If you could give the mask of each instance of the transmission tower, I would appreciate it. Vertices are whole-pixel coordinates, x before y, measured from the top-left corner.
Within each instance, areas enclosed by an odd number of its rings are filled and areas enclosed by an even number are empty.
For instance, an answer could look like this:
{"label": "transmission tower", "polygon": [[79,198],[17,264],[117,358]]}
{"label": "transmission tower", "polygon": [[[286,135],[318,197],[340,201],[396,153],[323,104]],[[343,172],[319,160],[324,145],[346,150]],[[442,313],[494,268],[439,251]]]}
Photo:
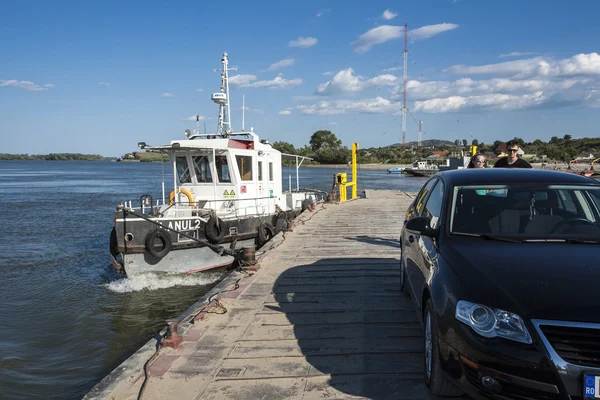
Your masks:
{"label": "transmission tower", "polygon": [[422,144],[422,121],[420,118],[419,123],[418,141],[418,142],[417,146],[419,151],[420,152]]}
{"label": "transmission tower", "polygon": [[407,67],[408,49],[407,42],[408,28],[406,23],[404,26],[404,48],[403,59],[404,63],[403,72],[403,90],[402,121],[402,157],[404,158],[405,154],[406,138],[406,116],[407,110],[406,101],[407,79]]}

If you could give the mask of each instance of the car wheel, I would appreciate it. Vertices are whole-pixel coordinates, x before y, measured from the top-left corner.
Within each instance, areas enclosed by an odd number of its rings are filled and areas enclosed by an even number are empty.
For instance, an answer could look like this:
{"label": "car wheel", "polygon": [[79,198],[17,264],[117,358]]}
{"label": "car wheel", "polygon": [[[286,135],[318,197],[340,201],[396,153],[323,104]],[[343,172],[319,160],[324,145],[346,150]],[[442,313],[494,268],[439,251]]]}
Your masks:
{"label": "car wheel", "polygon": [[440,363],[439,346],[437,332],[437,325],[433,309],[431,298],[427,302],[424,317],[425,334],[424,335],[424,363],[425,369],[424,374],[425,380],[425,384],[432,394],[440,396],[455,397],[462,396],[463,392],[450,383],[448,379],[443,374]]}

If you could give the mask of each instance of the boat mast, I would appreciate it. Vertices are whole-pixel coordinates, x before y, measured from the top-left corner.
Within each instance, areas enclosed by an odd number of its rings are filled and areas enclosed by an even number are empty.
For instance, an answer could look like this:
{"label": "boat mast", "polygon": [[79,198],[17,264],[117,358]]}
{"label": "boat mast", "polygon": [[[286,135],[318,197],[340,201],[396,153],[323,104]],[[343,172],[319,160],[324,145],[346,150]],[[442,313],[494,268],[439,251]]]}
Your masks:
{"label": "boat mast", "polygon": [[229,135],[232,131],[231,127],[229,94],[228,71],[234,71],[238,68],[228,68],[228,57],[227,52],[224,51],[222,59],[222,69],[215,69],[215,72],[221,71],[221,85],[220,92],[212,94],[211,98],[215,103],[219,104],[219,113],[217,129],[217,134],[224,136]]}

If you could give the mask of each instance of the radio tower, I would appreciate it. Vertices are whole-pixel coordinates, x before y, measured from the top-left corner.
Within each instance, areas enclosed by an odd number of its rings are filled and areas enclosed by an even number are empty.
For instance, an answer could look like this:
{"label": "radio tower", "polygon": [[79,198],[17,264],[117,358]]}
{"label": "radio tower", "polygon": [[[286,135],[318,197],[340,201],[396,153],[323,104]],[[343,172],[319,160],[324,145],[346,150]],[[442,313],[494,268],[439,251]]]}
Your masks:
{"label": "radio tower", "polygon": [[402,157],[404,158],[405,154],[406,132],[406,114],[407,110],[406,103],[407,76],[407,59],[408,55],[407,42],[407,38],[408,28],[406,23],[404,26],[404,48],[403,59],[404,63],[403,72],[403,89],[402,94],[403,94],[402,117]]}
{"label": "radio tower", "polygon": [[419,123],[418,141],[418,145],[417,145],[419,152],[420,152],[422,144],[421,145],[422,139],[422,121],[420,118]]}

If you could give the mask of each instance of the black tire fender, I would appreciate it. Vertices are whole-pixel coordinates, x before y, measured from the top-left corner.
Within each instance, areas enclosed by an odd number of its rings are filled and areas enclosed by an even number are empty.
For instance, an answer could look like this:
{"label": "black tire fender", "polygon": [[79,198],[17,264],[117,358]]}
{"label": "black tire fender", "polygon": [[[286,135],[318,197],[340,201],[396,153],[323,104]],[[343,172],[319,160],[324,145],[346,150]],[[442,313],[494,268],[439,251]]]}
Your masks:
{"label": "black tire fender", "polygon": [[261,246],[265,244],[267,242],[275,235],[275,229],[268,223],[261,223],[261,224],[258,228],[258,233],[257,237],[258,241],[258,245]]}
{"label": "black tire fender", "polygon": [[[170,252],[172,244],[171,240],[168,234],[163,230],[159,229],[155,229],[149,233],[146,237],[145,242],[145,246],[148,252],[157,258],[163,258]],[[157,239],[163,243],[161,250],[157,250],[156,243]]]}
{"label": "black tire fender", "polygon": [[306,199],[302,201],[301,206],[301,210],[302,212],[306,211],[309,207],[311,203],[312,202],[308,199]]}
{"label": "black tire fender", "polygon": [[216,243],[220,242],[224,237],[226,232],[223,221],[219,218],[214,215],[212,215],[207,222],[205,226],[205,235],[211,242]]}

